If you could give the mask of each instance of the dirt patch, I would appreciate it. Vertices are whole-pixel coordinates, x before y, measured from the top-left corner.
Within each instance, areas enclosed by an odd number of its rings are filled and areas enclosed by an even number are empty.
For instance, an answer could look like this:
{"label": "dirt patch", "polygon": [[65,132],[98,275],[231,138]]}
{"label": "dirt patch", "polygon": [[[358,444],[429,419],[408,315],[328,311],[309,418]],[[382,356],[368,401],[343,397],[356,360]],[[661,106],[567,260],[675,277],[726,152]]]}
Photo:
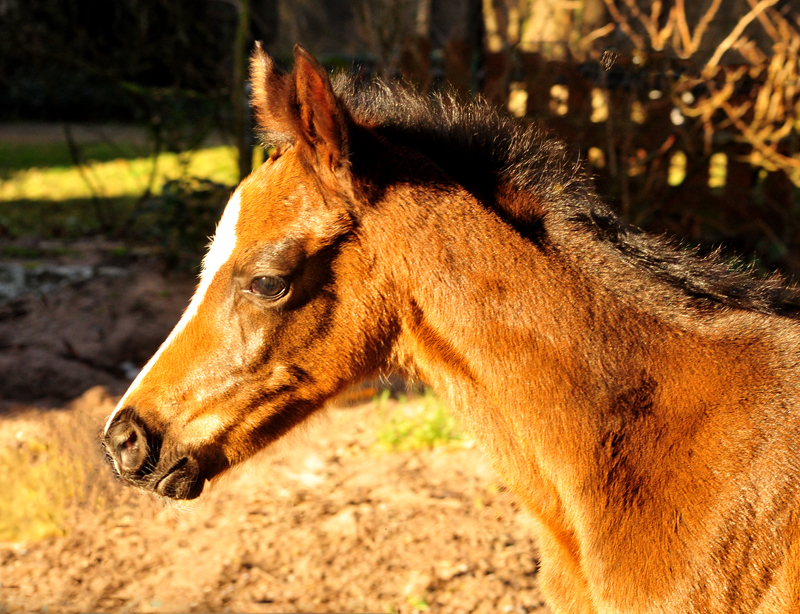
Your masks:
{"label": "dirt patch", "polygon": [[[121,393],[135,373],[155,351],[180,317],[196,284],[196,277],[189,272],[179,273],[166,271],[158,262],[145,256],[120,258],[114,254],[126,249],[116,244],[96,242],[48,244],[45,249],[36,248],[47,258],[29,259],[5,258],[5,264],[34,272],[44,269],[79,268],[90,271],[79,281],[63,285],[51,292],[34,289],[0,305],[0,409],[16,402],[57,405],[77,396],[97,383],[107,386],[112,392]],[[0,245],[10,252],[10,242]]]}

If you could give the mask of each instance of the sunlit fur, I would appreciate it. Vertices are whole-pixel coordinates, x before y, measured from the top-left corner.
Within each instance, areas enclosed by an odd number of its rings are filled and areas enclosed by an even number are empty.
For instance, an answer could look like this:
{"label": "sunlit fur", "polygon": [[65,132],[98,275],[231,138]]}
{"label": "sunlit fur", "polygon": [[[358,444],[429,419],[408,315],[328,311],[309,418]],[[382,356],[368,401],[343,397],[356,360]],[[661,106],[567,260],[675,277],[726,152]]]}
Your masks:
{"label": "sunlit fur", "polygon": [[[702,257],[625,226],[594,194],[561,145],[534,128],[497,115],[480,102],[462,106],[446,96],[428,99],[397,87],[338,78],[334,87],[315,59],[298,47],[292,74],[283,74],[259,48],[252,62],[253,106],[262,132],[278,149],[237,189],[240,207],[232,252],[203,283],[191,313],[126,396],[116,417],[142,426],[159,451],[128,480],[149,489],[181,457],[197,462],[200,480],[212,478],[278,439],[351,383],[375,372],[397,370],[433,385],[463,419],[502,477],[534,517],[540,545],[541,587],[553,613],[789,613],[800,608],[800,420],[800,330],[798,293],[776,277],[766,280],[729,268],[719,256]],[[274,302],[249,291],[252,279],[269,274],[289,279],[291,292]]]}

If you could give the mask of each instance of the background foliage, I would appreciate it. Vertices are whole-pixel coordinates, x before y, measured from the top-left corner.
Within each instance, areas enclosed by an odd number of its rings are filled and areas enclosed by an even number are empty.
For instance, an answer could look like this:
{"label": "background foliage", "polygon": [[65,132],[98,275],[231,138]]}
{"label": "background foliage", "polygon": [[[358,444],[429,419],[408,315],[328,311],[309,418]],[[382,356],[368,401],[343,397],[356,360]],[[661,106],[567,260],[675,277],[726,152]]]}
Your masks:
{"label": "background foliage", "polygon": [[[552,0],[253,0],[124,0],[99,4],[85,0],[0,0],[0,119],[64,121],[68,158],[90,188],[88,198],[74,202],[96,219],[84,231],[124,236],[144,211],[165,208],[159,223],[168,223],[177,198],[199,203],[189,193],[211,177],[185,172],[179,177],[161,177],[156,166],[165,151],[183,155],[207,146],[211,133],[237,148],[239,178],[251,168],[252,132],[242,112],[247,92],[233,83],[246,51],[257,38],[287,67],[294,42],[301,41],[331,67],[404,79],[424,91],[449,86],[464,97],[479,95],[524,121],[538,120],[567,140],[596,181],[599,190],[629,222],[655,232],[669,232],[710,248],[719,245],[749,257],[765,269],[778,267],[794,275],[800,272],[800,154],[799,17],[791,0],[580,0],[568,3]],[[91,179],[91,146],[70,138],[69,123],[109,120],[138,123],[148,134],[145,157],[152,161],[152,173],[138,195],[112,205]],[[5,179],[25,170],[18,150],[8,152],[0,166]],[[20,218],[10,209],[30,206],[36,197],[7,197],[1,220]],[[199,218],[213,216],[204,204]],[[5,234],[18,235],[13,223]],[[108,212],[119,205],[121,215]]]}

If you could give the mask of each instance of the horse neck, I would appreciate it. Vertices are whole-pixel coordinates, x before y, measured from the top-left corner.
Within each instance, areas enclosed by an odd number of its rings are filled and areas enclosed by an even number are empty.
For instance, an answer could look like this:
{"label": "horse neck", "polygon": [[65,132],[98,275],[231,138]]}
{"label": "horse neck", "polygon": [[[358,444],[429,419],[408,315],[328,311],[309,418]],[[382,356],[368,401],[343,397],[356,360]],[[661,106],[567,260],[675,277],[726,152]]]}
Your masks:
{"label": "horse neck", "polygon": [[403,367],[438,388],[457,406],[460,398],[474,396],[476,390],[494,405],[509,396],[528,405],[538,387],[576,388],[582,379],[605,380],[617,376],[618,360],[612,356],[624,346],[629,357],[634,348],[631,338],[642,339],[646,318],[621,302],[585,271],[560,253],[548,253],[523,237],[457,186],[437,187],[436,192],[411,188],[393,197],[377,221],[382,251],[379,257],[392,271],[392,296],[402,297],[396,308],[402,324],[395,360]]}
{"label": "horse neck", "polygon": [[[659,412],[651,393],[668,379],[692,386],[697,356],[720,351],[684,320],[662,317],[659,310],[637,304],[635,291],[616,292],[596,271],[604,268],[608,254],[592,245],[574,246],[540,246],[526,239],[458,186],[402,187],[377,210],[374,224],[364,222],[365,233],[372,227],[378,236],[376,260],[383,262],[400,329],[392,362],[435,388],[458,413],[494,459],[497,467],[522,489],[544,457],[555,454],[587,457],[616,420],[626,420],[645,406]],[[655,300],[663,289],[646,288],[645,275],[632,272],[629,286],[645,288],[644,293]],[[677,364],[667,376],[663,372],[663,364]],[[566,479],[570,471],[563,468],[559,481]],[[571,467],[587,466],[572,462]]]}
{"label": "horse neck", "polygon": [[[554,231],[553,241],[531,242],[455,184],[430,184],[422,177],[422,185],[393,187],[360,226],[374,274],[384,279],[382,294],[397,319],[393,363],[434,387],[462,419],[507,486],[523,501],[542,531],[543,556],[571,561],[601,587],[608,569],[616,569],[628,586],[641,586],[651,578],[667,578],[684,563],[704,554],[690,544],[702,544],[704,512],[716,505],[732,480],[721,479],[719,469],[736,471],[736,464],[773,431],[775,418],[797,404],[799,349],[788,349],[800,336],[796,323],[739,310],[720,310],[717,315],[699,313],[678,290],[658,281],[602,243]],[[660,555],[638,545],[647,540]]]}

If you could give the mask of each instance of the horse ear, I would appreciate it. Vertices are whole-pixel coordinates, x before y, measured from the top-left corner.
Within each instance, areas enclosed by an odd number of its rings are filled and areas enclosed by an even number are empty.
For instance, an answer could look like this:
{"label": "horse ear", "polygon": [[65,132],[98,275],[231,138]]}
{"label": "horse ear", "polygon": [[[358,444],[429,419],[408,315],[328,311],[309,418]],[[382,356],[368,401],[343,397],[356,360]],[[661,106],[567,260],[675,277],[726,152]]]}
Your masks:
{"label": "horse ear", "polygon": [[272,144],[291,143],[296,139],[296,121],[290,104],[292,84],[291,78],[275,65],[274,61],[263,49],[261,43],[257,41],[250,65],[251,89],[252,87],[251,103],[259,129],[265,142]]}
{"label": "horse ear", "polygon": [[346,113],[336,99],[327,72],[311,54],[299,44],[294,47],[295,65],[292,75],[288,75],[278,68],[258,41],[251,59],[250,71],[252,91],[251,102],[259,129],[265,142],[278,145],[303,145],[308,148],[313,163],[319,164],[322,170],[339,171],[347,157],[346,144]]}
{"label": "horse ear", "polygon": [[346,112],[342,109],[333,92],[330,80],[326,71],[312,55],[300,45],[294,47],[295,65],[293,73],[295,88],[298,117],[298,126],[301,137],[312,149],[317,161],[329,170],[337,171],[347,157],[346,146]]}

